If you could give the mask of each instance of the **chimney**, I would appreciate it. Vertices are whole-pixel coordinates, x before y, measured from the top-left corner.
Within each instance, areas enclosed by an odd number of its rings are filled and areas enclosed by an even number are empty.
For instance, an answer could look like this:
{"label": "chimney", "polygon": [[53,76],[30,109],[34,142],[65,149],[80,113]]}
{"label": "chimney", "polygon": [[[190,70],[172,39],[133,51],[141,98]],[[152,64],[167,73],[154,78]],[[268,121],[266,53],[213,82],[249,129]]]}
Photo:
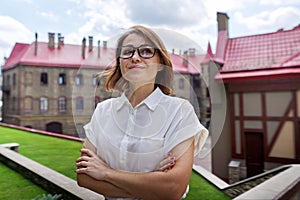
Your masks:
{"label": "chimney", "polygon": [[93,36],[89,36],[89,51],[90,53],[93,49]]}
{"label": "chimney", "polygon": [[214,60],[220,63],[224,63],[226,48],[229,36],[228,23],[229,18],[226,13],[223,13],[217,12],[218,31],[218,35],[217,42],[216,51],[215,55]]}
{"label": "chimney", "polygon": [[183,56],[183,63],[187,68],[188,64],[188,51],[184,51]]}
{"label": "chimney", "polygon": [[227,30],[227,35],[229,31],[228,28],[228,22],[229,18],[227,14],[225,13],[217,12],[217,17],[218,27],[218,31]]}
{"label": "chimney", "polygon": [[64,37],[62,35],[59,39],[60,44],[61,46],[64,45]]}
{"label": "chimney", "polygon": [[196,49],[194,48],[189,48],[189,55],[191,56],[195,56],[196,53]]}
{"label": "chimney", "polygon": [[107,41],[103,41],[103,48],[107,48]]}
{"label": "chimney", "polygon": [[60,38],[61,40],[61,33],[59,33],[57,34],[58,38],[57,47],[59,50],[61,47]]}
{"label": "chimney", "polygon": [[98,58],[100,58],[100,40],[98,40]]}
{"label": "chimney", "polygon": [[86,38],[84,37],[82,41],[82,58],[85,59],[85,55],[86,43]]}
{"label": "chimney", "polygon": [[49,31],[48,36],[49,36],[48,47],[50,48],[54,48],[54,43],[55,33],[50,33]]}
{"label": "chimney", "polygon": [[39,34],[35,33],[35,42],[34,55],[36,56],[37,55],[38,41],[38,35]]}

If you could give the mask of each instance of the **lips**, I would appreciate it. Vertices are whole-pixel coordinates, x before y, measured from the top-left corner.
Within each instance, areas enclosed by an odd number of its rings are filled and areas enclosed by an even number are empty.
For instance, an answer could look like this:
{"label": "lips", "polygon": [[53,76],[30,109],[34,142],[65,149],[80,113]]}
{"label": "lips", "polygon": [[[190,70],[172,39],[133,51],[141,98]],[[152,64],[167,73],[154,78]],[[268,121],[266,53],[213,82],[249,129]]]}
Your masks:
{"label": "lips", "polygon": [[140,65],[131,65],[127,68],[130,69],[143,69],[144,67]]}

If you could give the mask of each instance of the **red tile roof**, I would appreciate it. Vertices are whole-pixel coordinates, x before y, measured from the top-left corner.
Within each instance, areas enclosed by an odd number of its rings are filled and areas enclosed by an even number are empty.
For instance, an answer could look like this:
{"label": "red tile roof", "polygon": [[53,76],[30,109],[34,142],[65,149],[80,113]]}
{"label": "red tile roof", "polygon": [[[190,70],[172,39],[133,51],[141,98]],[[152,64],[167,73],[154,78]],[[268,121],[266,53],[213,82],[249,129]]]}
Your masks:
{"label": "red tile roof", "polygon": [[[249,77],[257,77],[259,76],[264,77],[268,75],[270,76],[283,74],[288,76],[295,73],[300,75],[300,25],[291,30],[280,30],[276,32],[265,34],[234,38],[229,38],[225,49],[223,51],[223,45],[217,46],[218,49],[214,58],[215,61],[222,61],[222,50],[224,54],[223,65],[219,73],[216,77],[217,79],[230,80]],[[223,38],[223,44],[225,43],[226,39],[223,32],[219,31],[219,38]],[[278,72],[281,70],[282,73]]]}
{"label": "red tile roof", "polygon": [[57,47],[53,48],[48,48],[48,43],[42,42],[38,42],[37,49],[37,55],[35,55],[35,41],[31,44],[21,44],[17,43],[13,49],[11,54],[4,65],[3,70],[5,70],[15,66],[17,64],[24,65],[52,67],[50,66],[69,67],[74,67],[78,68],[82,67],[99,68],[107,68],[113,63],[114,59],[114,50],[110,48],[101,48],[100,58],[96,57],[99,56],[95,47],[90,53],[87,46],[85,53],[85,59],[82,58],[82,49],[81,45],[73,45],[67,44],[61,45],[61,48],[59,50]]}
{"label": "red tile roof", "polygon": [[214,59],[214,55],[212,51],[210,43],[208,43],[207,49],[206,53],[207,52],[205,56],[201,62],[201,64],[208,64],[209,61]]}
{"label": "red tile roof", "polygon": [[170,57],[172,61],[173,65],[173,70],[179,73],[199,74],[200,74],[200,64],[204,58],[204,55],[192,55],[188,56],[188,65],[185,65],[183,61],[184,56],[182,55],[174,54],[170,54]]}
{"label": "red tile roof", "polygon": [[3,68],[4,69],[8,68],[8,67],[16,65],[22,58],[22,57],[27,50],[29,46],[29,44],[16,43],[13,49],[11,54],[8,59],[7,59],[5,64]]}
{"label": "red tile roof", "polygon": [[[67,44],[61,45],[60,49],[56,48],[48,48],[48,43],[44,42],[38,42],[37,49],[37,55],[35,55],[35,42],[30,44],[24,44],[16,43],[13,49],[11,54],[4,65],[3,70],[6,70],[15,66],[18,64],[21,65],[37,66],[50,67],[69,67],[78,68],[82,67],[89,68],[96,68],[105,69],[113,65],[114,59],[115,50],[111,48],[105,48],[101,47],[100,52],[100,58],[98,58],[98,52],[97,47],[93,49],[90,53],[87,45],[85,53],[86,57],[84,60],[82,57],[82,45],[73,45]],[[170,54],[171,59],[174,66],[174,71],[181,73],[200,74],[200,64],[204,57],[204,55],[188,55],[188,65],[186,66],[183,61],[183,55]]]}

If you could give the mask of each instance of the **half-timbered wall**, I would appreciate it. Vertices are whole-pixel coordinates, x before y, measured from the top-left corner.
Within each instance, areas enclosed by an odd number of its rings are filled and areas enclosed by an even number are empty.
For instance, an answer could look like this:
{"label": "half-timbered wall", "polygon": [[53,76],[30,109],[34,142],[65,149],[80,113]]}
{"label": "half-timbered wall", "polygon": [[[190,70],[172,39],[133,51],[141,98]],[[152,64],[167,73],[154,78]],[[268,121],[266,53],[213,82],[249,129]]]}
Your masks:
{"label": "half-timbered wall", "polygon": [[255,81],[240,83],[233,83],[229,84],[230,98],[231,107],[232,147],[232,158],[246,159],[245,136],[245,132],[261,132],[263,137],[263,145],[264,161],[274,163],[300,163],[300,106],[300,79],[277,79],[279,80],[259,81]]}

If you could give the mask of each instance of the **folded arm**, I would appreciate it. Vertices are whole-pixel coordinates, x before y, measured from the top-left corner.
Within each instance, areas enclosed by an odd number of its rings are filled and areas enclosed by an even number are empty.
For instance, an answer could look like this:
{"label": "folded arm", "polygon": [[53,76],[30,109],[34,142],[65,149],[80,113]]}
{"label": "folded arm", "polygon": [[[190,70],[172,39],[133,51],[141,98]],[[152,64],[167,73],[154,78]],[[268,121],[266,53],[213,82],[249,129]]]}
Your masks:
{"label": "folded arm", "polygon": [[[191,138],[176,146],[171,152],[175,155],[181,155],[180,158],[176,157],[176,165],[170,170],[165,171],[143,172],[130,172],[112,169],[108,166],[96,156],[94,149],[82,149],[81,151],[84,156],[81,156],[77,161],[77,165],[78,169],[76,171],[78,175],[78,181],[79,185],[86,187],[104,195],[109,196],[109,191],[103,191],[111,189],[118,192],[119,197],[125,197],[132,196],[146,200],[149,199],[153,200],[156,199],[180,199],[185,191],[191,175],[193,161],[194,145],[193,138]],[[81,175],[85,175],[91,177],[93,183],[87,183],[87,180],[81,180]],[[103,187],[98,190],[90,187],[101,187],[99,186],[94,186],[99,183]],[[182,151],[182,149],[186,149],[184,153],[176,151]]]}
{"label": "folded arm", "polygon": [[[108,182],[100,180],[97,180],[88,175],[84,173],[77,173],[77,182],[79,186],[87,188],[105,196],[110,197],[134,197],[126,191]],[[83,148],[89,149],[91,151],[96,154],[96,149],[88,139],[86,139],[83,145]],[[87,156],[86,154],[82,153],[81,152],[81,157],[83,156]]]}

